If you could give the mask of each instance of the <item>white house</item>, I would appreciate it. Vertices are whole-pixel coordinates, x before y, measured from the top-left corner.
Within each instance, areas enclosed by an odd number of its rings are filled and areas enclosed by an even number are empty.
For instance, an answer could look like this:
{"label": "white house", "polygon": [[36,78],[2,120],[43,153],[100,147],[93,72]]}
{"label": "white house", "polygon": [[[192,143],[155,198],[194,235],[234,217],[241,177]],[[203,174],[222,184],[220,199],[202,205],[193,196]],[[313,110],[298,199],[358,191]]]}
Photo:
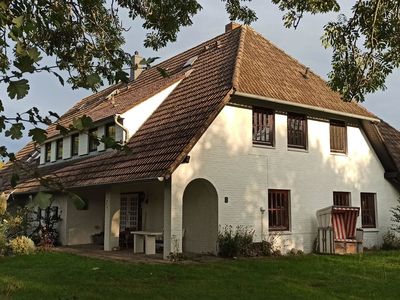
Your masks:
{"label": "white house", "polygon": [[[225,225],[245,225],[254,229],[256,241],[279,232],[282,250],[295,248],[310,252],[317,233],[316,211],[330,205],[349,205],[362,208],[358,226],[364,228],[365,247],[379,246],[383,235],[390,226],[390,208],[396,204],[400,189],[400,133],[358,104],[343,102],[338,94],[332,91],[322,79],[261,36],[249,27],[227,24],[225,33],[157,65],[170,73],[167,78],[162,77],[156,67],[145,70],[139,75],[133,71],[131,83],[113,86],[80,101],[59,120],[66,126],[76,117],[87,115],[93,119],[95,126],[90,132],[63,136],[52,125],[48,130],[48,141],[40,146],[39,173],[61,183],[88,201],[87,209],[77,210],[64,194],[54,192],[61,216],[60,237],[64,245],[88,244],[93,233],[104,232],[104,250],[109,251],[119,246],[121,233],[126,230],[163,231],[164,257],[172,251],[215,252],[218,227]],[[34,194],[43,189],[38,180],[26,175],[12,193],[21,197]],[[92,135],[113,137],[126,143],[131,151],[127,153],[109,149],[94,142]],[[34,164],[35,147],[30,143],[16,156]],[[10,167],[3,171],[3,189],[11,190],[7,177]]]}

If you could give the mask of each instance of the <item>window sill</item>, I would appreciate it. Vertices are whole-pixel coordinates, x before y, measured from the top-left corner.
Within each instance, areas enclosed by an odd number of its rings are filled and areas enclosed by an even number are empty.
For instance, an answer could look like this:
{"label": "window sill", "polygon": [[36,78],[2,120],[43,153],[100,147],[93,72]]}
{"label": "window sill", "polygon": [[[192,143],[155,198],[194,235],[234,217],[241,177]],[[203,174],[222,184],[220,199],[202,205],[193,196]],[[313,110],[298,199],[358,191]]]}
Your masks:
{"label": "window sill", "polygon": [[371,233],[377,232],[375,233],[379,232],[379,229],[378,228],[362,228],[364,232]]}
{"label": "window sill", "polygon": [[281,230],[283,231],[277,230],[270,230],[268,231],[270,235],[292,235],[292,232],[287,230]]}
{"label": "window sill", "polygon": [[275,149],[275,146],[266,145],[262,144],[257,144],[253,143],[252,146],[255,148],[270,149]]}
{"label": "window sill", "polygon": [[331,150],[330,154],[334,156],[341,156],[346,157],[349,155],[347,153],[333,152]]}
{"label": "window sill", "polygon": [[289,151],[296,152],[305,153],[309,153],[309,150],[308,149],[296,148],[292,147],[288,147],[287,151],[288,150]]}

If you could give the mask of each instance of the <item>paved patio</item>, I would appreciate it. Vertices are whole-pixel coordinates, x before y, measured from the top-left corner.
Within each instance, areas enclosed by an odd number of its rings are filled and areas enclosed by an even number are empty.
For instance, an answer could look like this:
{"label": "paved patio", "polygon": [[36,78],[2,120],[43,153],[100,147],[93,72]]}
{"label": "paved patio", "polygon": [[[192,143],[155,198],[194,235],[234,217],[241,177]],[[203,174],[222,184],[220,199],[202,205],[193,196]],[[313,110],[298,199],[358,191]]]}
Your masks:
{"label": "paved patio", "polygon": [[[87,245],[81,245],[54,247],[53,251],[57,252],[70,253],[82,256],[100,259],[116,261],[131,262],[146,263],[163,264],[174,263],[169,260],[163,260],[163,256],[162,253],[157,253],[154,255],[147,255],[139,253],[134,254],[132,249],[121,249],[113,251],[104,251],[102,246],[89,244]],[[201,254],[185,253],[184,256],[185,257],[183,261],[180,261],[180,263],[204,263],[224,260],[223,258],[217,257],[213,255]]]}
{"label": "paved patio", "polygon": [[123,249],[112,251],[104,251],[102,246],[88,244],[90,245],[80,245],[68,246],[54,247],[53,251],[66,253],[70,253],[79,255],[89,257],[107,260],[120,261],[138,262],[155,263],[170,263],[170,260],[163,260],[163,256],[162,253],[156,253],[155,255],[135,254],[133,253],[133,249]]}

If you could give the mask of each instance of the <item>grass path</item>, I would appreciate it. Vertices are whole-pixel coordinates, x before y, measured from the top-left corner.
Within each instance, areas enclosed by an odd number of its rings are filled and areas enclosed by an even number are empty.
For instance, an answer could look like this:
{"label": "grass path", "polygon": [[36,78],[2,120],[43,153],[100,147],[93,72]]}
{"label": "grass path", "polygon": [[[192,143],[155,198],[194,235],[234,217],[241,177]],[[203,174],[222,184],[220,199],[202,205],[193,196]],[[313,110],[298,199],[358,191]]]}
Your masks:
{"label": "grass path", "polygon": [[145,264],[113,262],[82,257],[71,254],[59,253],[40,253],[33,256],[0,258],[0,299],[128,299],[284,299],[400,299],[400,252],[379,252],[356,256],[325,256],[309,255],[294,257],[230,260],[211,263],[161,264]]}

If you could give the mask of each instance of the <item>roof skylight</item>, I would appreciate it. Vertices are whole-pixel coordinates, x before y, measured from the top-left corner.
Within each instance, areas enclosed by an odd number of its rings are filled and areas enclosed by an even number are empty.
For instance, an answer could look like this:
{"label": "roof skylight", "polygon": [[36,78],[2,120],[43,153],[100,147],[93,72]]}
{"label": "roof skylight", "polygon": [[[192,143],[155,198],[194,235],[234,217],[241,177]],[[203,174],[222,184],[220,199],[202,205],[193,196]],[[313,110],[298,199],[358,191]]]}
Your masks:
{"label": "roof skylight", "polygon": [[191,58],[184,64],[183,68],[190,67],[191,67],[198,58],[198,56],[195,56]]}

